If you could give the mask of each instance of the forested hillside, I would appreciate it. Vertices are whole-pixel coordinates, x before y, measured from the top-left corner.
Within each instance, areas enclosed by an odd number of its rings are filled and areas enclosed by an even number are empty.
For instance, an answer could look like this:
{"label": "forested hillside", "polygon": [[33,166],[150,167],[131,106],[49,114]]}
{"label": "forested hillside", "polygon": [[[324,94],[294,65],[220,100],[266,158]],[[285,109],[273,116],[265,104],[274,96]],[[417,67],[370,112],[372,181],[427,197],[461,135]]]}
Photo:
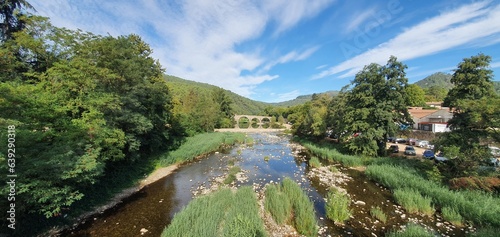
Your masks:
{"label": "forested hillside", "polygon": [[[197,82],[192,81],[169,75],[164,75],[165,79],[173,95],[177,100],[181,100],[189,95],[190,91],[194,91],[198,93],[211,93],[214,89],[220,88],[209,84]],[[229,98],[232,102],[231,106],[233,113],[238,114],[260,115],[264,114],[264,109],[272,105],[268,103],[255,101],[241,96],[228,90],[224,90]]]}
{"label": "forested hillside", "polygon": [[424,89],[427,89],[433,87],[437,87],[442,88],[447,90],[452,89],[453,85],[450,80],[451,80],[452,76],[451,74],[440,72],[438,72],[426,77],[425,78],[414,83]]}

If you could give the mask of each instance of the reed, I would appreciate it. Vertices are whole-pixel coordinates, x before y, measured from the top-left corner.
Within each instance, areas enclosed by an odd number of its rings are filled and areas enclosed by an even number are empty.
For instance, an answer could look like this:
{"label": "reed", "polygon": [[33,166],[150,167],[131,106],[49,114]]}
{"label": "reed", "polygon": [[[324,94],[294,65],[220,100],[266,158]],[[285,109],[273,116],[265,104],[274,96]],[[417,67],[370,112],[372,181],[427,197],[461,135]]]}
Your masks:
{"label": "reed", "polygon": [[285,193],[281,191],[281,186],[276,184],[276,185],[271,184],[266,186],[265,196],[265,200],[264,204],[266,211],[268,211],[276,222],[281,225],[287,222],[291,218],[292,210],[292,206],[289,199]]}
{"label": "reed", "polygon": [[462,216],[465,221],[470,221],[481,226],[485,226],[500,227],[500,219],[498,213],[500,213],[500,198],[491,194],[475,191],[453,191],[442,185],[428,180],[421,176],[414,170],[404,167],[400,167],[392,165],[369,165],[365,172],[369,178],[393,190],[406,188],[416,190],[423,196],[430,197],[436,206],[453,208]]}
{"label": "reed", "polygon": [[378,207],[372,207],[370,210],[370,215],[378,220],[383,223],[385,223],[387,221],[387,217],[386,215],[381,208],[377,206]]}
{"label": "reed", "polygon": [[309,161],[309,166],[313,168],[317,168],[321,167],[321,163],[317,157],[312,157]]}
{"label": "reed", "polygon": [[457,226],[462,226],[463,219],[459,212],[456,210],[454,208],[445,206],[441,210],[442,215],[445,220]]}
{"label": "reed", "polygon": [[267,236],[263,223],[259,216],[258,209],[257,198],[251,187],[247,186],[239,189],[234,193],[229,189],[223,189],[208,195],[197,198],[190,202],[185,208],[175,215],[170,225],[165,228],[161,235],[163,237],[171,237],[220,236]]}
{"label": "reed", "polygon": [[209,133],[199,134],[192,137],[188,137],[184,143],[177,149],[173,151],[167,153],[160,157],[158,164],[160,166],[167,166],[172,164],[185,162],[190,161],[199,156],[203,155],[219,150],[222,146],[229,145],[233,145],[236,143],[252,142],[250,138],[247,138],[245,134],[241,133],[233,133],[227,132],[225,133]]}
{"label": "reed", "polygon": [[294,215],[293,224],[298,232],[303,235],[308,236],[317,236],[318,228],[313,204],[306,194],[296,182],[287,177],[283,180],[282,185],[282,189],[285,194],[289,199],[292,206]]}
{"label": "reed", "polygon": [[327,195],[326,210],[327,217],[333,221],[337,223],[342,223],[350,218],[351,213],[349,209],[350,199],[346,194],[340,193],[336,188],[332,188]]}
{"label": "reed", "polygon": [[398,189],[394,190],[394,198],[397,200],[395,201],[404,207],[408,212],[413,213],[420,213],[428,215],[431,215],[435,212],[431,204],[432,198],[422,196],[419,192],[413,189],[403,188],[405,189]]}
{"label": "reed", "polygon": [[320,158],[338,162],[345,166],[350,167],[354,167],[363,166],[366,161],[362,158],[357,156],[350,155],[346,155],[339,152],[336,149],[318,145],[307,141],[302,141],[301,144],[305,147],[314,155],[320,157]]}
{"label": "reed", "polygon": [[435,235],[430,231],[419,225],[412,223],[410,223],[405,226],[404,230],[400,231],[391,231],[385,236],[388,237],[434,237]]}

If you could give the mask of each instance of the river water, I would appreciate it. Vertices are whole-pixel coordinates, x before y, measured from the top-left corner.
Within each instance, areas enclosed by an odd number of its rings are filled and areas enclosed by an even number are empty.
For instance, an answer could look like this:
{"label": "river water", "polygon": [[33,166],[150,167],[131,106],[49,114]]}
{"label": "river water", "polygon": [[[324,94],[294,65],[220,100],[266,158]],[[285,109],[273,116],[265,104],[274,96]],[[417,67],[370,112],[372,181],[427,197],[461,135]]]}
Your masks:
{"label": "river water", "polygon": [[[183,165],[170,175],[144,188],[140,192],[133,195],[121,204],[83,224],[76,230],[66,236],[159,236],[163,230],[171,221],[174,216],[194,198],[194,193],[202,188],[209,188],[214,179],[219,179],[228,173],[228,166],[233,164],[242,168],[247,176],[246,180],[236,182],[234,186],[251,185],[258,190],[268,183],[280,182],[285,177],[289,177],[299,183],[314,203],[319,224],[323,231],[322,236],[382,236],[390,229],[397,229],[409,221],[420,222],[431,227],[438,222],[439,218],[419,216],[407,214],[392,201],[392,196],[389,191],[366,179],[362,172],[337,166],[340,171],[349,175],[353,179],[342,186],[350,195],[354,202],[351,204],[352,218],[343,225],[337,225],[326,219],[324,198],[328,189],[317,180],[306,178],[309,171],[307,164],[308,156],[305,151],[296,150],[296,146],[291,145],[289,136],[276,133],[264,133],[262,134],[248,134],[255,140],[252,146],[241,145],[228,150],[215,153],[205,158]],[[389,217],[387,223],[380,223],[368,214],[371,206],[380,206]],[[456,229],[449,230],[441,229],[444,233],[455,234]]]}

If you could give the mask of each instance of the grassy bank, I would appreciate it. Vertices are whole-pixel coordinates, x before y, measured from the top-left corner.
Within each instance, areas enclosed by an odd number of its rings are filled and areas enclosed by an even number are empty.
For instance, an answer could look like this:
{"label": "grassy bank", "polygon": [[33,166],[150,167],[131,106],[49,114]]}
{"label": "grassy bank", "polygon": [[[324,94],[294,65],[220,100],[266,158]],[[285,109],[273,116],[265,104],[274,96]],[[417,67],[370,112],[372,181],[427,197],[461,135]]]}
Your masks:
{"label": "grassy bank", "polygon": [[264,206],[265,205],[266,210],[270,212],[274,220],[279,224],[287,223],[292,224],[299,233],[306,236],[316,236],[318,232],[313,203],[309,199],[307,195],[298,184],[289,178],[285,178],[281,185],[277,184],[271,184],[267,186],[265,195],[266,197]]}
{"label": "grassy bank", "polygon": [[227,132],[223,133],[209,133],[199,134],[192,137],[188,137],[186,141],[180,147],[174,151],[165,154],[161,156],[158,162],[158,166],[166,166],[177,163],[181,163],[186,161],[190,161],[199,156],[203,155],[219,150],[221,147],[226,146],[234,145],[236,143],[247,143],[252,142],[250,137],[249,139],[244,133],[238,133]]}
{"label": "grassy bank", "polygon": [[476,191],[454,191],[450,190],[446,187],[428,180],[421,176],[414,170],[391,165],[371,165],[366,168],[366,173],[369,178],[374,180],[379,183],[394,190],[403,189],[409,189],[414,190],[423,196],[426,196],[432,199],[432,203],[438,206],[450,208],[456,211],[466,220],[482,226],[491,225],[495,227],[500,227],[500,198],[496,197],[492,195]]}
{"label": "grassy bank", "polygon": [[366,173],[369,178],[393,190],[394,195],[397,202],[410,212],[415,212],[432,215],[435,210],[440,211],[445,219],[457,225],[464,222],[470,222],[483,227],[500,228],[500,198],[491,194],[478,191],[454,191],[439,183],[431,180],[432,176],[428,173],[435,165],[414,159],[376,158],[366,158],[349,155],[344,155],[328,145],[322,144],[317,144],[307,141],[300,141],[302,145],[308,149],[315,156],[332,161],[338,162],[347,167],[360,166],[366,166]]}
{"label": "grassy bank", "polygon": [[190,202],[182,211],[175,215],[171,224],[165,228],[161,236],[164,237],[174,237],[221,236],[267,236],[263,223],[259,216],[258,209],[257,198],[251,187],[247,186],[239,189],[235,192],[229,189],[223,189],[211,194],[197,198]]}

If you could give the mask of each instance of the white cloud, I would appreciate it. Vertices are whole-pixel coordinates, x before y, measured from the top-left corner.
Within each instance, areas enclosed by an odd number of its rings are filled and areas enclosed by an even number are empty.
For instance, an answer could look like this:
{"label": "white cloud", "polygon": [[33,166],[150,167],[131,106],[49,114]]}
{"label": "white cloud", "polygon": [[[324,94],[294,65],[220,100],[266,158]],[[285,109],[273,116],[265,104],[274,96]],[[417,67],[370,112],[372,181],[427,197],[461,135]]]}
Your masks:
{"label": "white cloud", "polygon": [[283,93],[278,94],[272,97],[276,99],[275,100],[271,102],[282,102],[292,100],[296,98],[301,95],[301,92],[298,90],[294,90],[289,92]]}
{"label": "white cloud", "polygon": [[270,62],[265,65],[261,71],[267,72],[267,71],[273,67],[278,64],[284,64],[284,63],[300,61],[304,60],[308,58],[321,47],[317,46],[315,46],[307,49],[300,53],[294,50],[295,51],[290,52],[285,55],[282,56],[276,60]]}
{"label": "white cloud", "polygon": [[355,29],[357,28],[371,16],[374,14],[375,10],[375,8],[370,8],[360,12],[359,12],[352,14],[353,17],[347,22],[350,22],[346,25],[345,29],[347,33],[351,32]]}
{"label": "white cloud", "polygon": [[268,56],[257,50],[251,51],[239,51],[235,48],[240,44],[260,37],[267,28],[273,27],[276,36],[294,26],[304,19],[311,18],[331,4],[334,0],[320,0],[312,2],[306,0],[286,1],[288,0],[269,1],[223,0],[219,1],[197,0],[165,1],[156,0],[124,1],[104,1],[90,0],[69,2],[64,0],[43,1],[35,0],[32,4],[38,10],[38,14],[49,16],[54,25],[74,29],[78,28],[98,34],[118,36],[134,33],[140,35],[154,50],[154,57],[158,58],[169,74],[192,80],[213,84],[233,91],[241,95],[249,97],[255,87],[262,82],[278,78],[280,75],[271,75],[254,70],[270,64],[269,68],[279,63],[302,60],[310,56],[318,47],[314,47],[301,52],[293,51],[274,62]]}
{"label": "white cloud", "polygon": [[493,68],[500,68],[500,61],[498,62],[494,62],[490,64],[490,67]]}
{"label": "white cloud", "polygon": [[[399,60],[406,60],[434,54],[448,49],[482,40],[482,41],[489,36],[500,33],[500,4],[492,6],[487,2],[475,2],[441,14],[437,16],[408,29],[394,38],[376,47],[317,74],[312,77],[312,79],[318,79],[341,73],[340,78],[352,76],[366,65],[373,63],[385,64],[391,55],[397,56]],[[484,42],[486,45],[490,42]]]}

